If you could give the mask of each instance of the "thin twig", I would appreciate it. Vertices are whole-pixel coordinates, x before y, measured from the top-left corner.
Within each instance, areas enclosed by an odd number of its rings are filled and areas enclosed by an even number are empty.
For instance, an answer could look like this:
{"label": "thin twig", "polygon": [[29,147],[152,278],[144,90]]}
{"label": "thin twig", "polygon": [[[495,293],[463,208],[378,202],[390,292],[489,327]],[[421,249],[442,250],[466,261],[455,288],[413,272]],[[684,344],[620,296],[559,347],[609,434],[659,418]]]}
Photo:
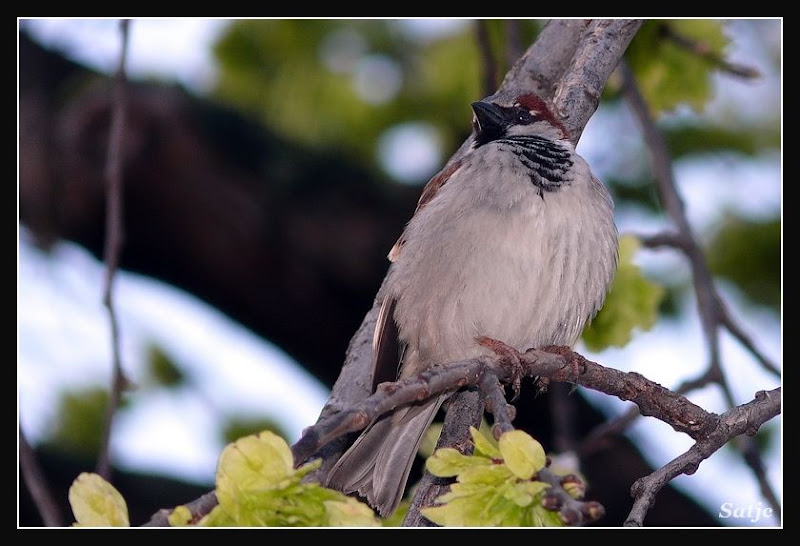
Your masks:
{"label": "thin twig", "polygon": [[611,438],[623,433],[631,423],[633,423],[641,414],[635,405],[621,414],[600,424],[590,431],[577,447],[576,452],[582,458],[602,450],[608,447]]}
{"label": "thin twig", "polygon": [[706,60],[720,70],[739,77],[750,79],[755,79],[762,75],[754,68],[730,62],[712,50],[710,46],[706,43],[698,40],[693,40],[676,32],[672,26],[667,23],[662,23],[661,28],[662,34],[677,45],[691,52],[697,56]]}
{"label": "thin twig", "polygon": [[634,504],[625,522],[625,526],[642,526],[647,513],[655,501],[655,497],[659,490],[676,477],[682,474],[692,475],[702,462],[708,458],[734,437],[743,434],[754,435],[763,424],[781,412],[781,388],[769,391],[762,391],[756,394],[755,399],[745,404],[735,407],[724,414],[719,421],[717,427],[701,440],[697,442],[686,452],[646,477],[637,480],[631,488]]}
{"label": "thin twig", "polygon": [[605,510],[601,504],[595,501],[583,501],[586,488],[585,482],[575,474],[561,475],[555,473],[548,467],[537,472],[537,479],[550,485],[542,501],[542,505],[549,510],[558,512],[563,522],[569,526],[579,526],[596,521],[604,516]]}
{"label": "thin twig", "polygon": [[[214,507],[218,505],[218,501],[215,491],[211,491],[184,505],[190,512],[192,516],[190,523],[195,523],[211,512]],[[169,509],[162,509],[155,513],[148,522],[144,523],[141,527],[169,527],[169,517],[174,510]]]}
{"label": "thin twig", "polygon": [[27,441],[20,423],[19,430],[19,462],[23,478],[45,526],[50,527],[60,527],[64,525],[62,515],[39,464],[36,459],[36,455],[33,449]]}
{"label": "thin twig", "polygon": [[103,302],[108,312],[111,335],[113,365],[112,372],[112,379],[106,416],[96,470],[98,474],[108,480],[110,476],[110,441],[113,418],[121,398],[122,391],[126,383],[121,364],[119,327],[113,300],[113,283],[118,264],[124,237],[122,220],[123,216],[122,191],[122,152],[126,105],[126,80],[125,67],[127,55],[129,20],[120,20],[121,48],[118,67],[114,82],[111,123],[105,174],[107,185],[106,236],[104,250],[104,258],[106,269]]}
{"label": "thin twig", "polygon": [[720,316],[717,318],[733,337],[738,340],[742,346],[750,352],[750,353],[765,370],[779,378],[781,377],[781,371],[775,363],[756,347],[752,339],[733,318],[725,305],[720,302]]}
{"label": "thin twig", "polygon": [[671,247],[683,250],[685,242],[683,238],[677,233],[667,231],[650,235],[637,235],[637,239],[642,243],[642,245],[648,248]]}
{"label": "thin twig", "polygon": [[493,93],[496,88],[498,67],[492,49],[487,19],[477,19],[475,23],[476,38],[481,60],[483,72],[482,81],[482,96],[487,96]]}
{"label": "thin twig", "polygon": [[[714,288],[717,305],[716,320],[718,324],[726,328],[757,361],[766,371],[779,378],[782,372],[775,363],[761,351],[757,347],[752,339],[733,318],[726,306]],[[692,244],[687,245],[687,239],[682,234],[671,232],[663,232],[651,235],[639,235],[638,238],[644,246],[649,248],[672,247],[688,253]]]}
{"label": "thin twig", "polygon": [[516,414],[516,409],[511,405],[506,402],[504,387],[501,385],[500,380],[496,373],[491,369],[487,369],[483,374],[479,384],[481,394],[486,403],[486,410],[492,413],[494,422],[492,428],[493,438],[498,439],[504,433],[514,429],[512,422]]}

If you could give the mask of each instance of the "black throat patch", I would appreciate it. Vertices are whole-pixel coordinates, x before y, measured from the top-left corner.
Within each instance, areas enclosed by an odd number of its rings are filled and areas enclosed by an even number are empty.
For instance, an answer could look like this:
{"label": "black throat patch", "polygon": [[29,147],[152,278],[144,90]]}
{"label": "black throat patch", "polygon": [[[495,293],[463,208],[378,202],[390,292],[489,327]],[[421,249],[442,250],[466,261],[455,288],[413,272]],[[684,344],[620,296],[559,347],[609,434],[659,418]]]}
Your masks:
{"label": "black throat patch", "polygon": [[530,173],[531,182],[538,190],[539,195],[543,197],[543,192],[552,192],[558,190],[561,186],[570,184],[572,180],[568,173],[573,164],[570,151],[565,147],[549,139],[536,136],[514,136],[497,139],[495,142],[516,156],[522,164]]}

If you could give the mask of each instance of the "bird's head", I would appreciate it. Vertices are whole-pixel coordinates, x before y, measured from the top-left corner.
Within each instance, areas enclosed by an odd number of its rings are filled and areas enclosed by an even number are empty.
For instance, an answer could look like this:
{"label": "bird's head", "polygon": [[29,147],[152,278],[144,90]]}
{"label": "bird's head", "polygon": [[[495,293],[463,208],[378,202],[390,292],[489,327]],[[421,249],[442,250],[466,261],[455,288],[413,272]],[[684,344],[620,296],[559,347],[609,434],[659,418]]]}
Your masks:
{"label": "bird's head", "polygon": [[556,140],[569,138],[563,125],[550,110],[544,100],[532,93],[507,96],[496,95],[471,104],[474,113],[473,124],[475,135],[474,147],[478,147],[495,140],[503,138],[512,138],[522,136],[539,136]]}

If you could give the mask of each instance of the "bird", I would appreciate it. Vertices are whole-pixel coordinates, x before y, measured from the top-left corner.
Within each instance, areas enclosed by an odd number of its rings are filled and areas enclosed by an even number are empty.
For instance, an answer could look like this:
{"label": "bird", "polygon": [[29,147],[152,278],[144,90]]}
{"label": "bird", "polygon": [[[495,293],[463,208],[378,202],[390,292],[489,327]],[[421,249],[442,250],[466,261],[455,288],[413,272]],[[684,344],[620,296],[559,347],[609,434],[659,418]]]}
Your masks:
{"label": "bird", "polygon": [[[424,187],[415,210],[388,256],[390,262],[373,339],[373,390],[379,382],[413,378],[430,367],[493,354],[503,347],[520,351],[547,346],[573,346],[603,304],[615,274],[618,257],[618,237],[612,197],[576,150],[564,126],[540,96],[532,93],[499,92],[471,104],[473,130],[467,152],[441,169]],[[357,493],[384,517],[391,515],[400,504],[422,437],[450,392],[419,403],[399,407],[371,422],[331,468],[326,479],[327,486],[349,494]]]}

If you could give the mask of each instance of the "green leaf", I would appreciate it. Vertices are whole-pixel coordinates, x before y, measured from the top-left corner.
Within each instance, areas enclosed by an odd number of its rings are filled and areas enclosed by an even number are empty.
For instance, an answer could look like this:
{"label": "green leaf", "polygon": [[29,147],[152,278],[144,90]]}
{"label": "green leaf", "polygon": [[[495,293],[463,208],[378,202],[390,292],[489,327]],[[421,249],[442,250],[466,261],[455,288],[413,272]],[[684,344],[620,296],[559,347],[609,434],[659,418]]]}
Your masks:
{"label": "green leaf", "polygon": [[48,442],[54,444],[58,449],[67,451],[72,454],[85,457],[94,457],[100,448],[103,427],[108,404],[108,391],[104,388],[87,388],[82,390],[61,392],[59,399],[56,417],[53,423],[53,431]]}
{"label": "green leaf", "polygon": [[498,487],[488,487],[475,484],[466,484],[456,483],[451,487],[451,492],[437,499],[446,503],[442,505],[425,508],[420,511],[425,517],[440,525],[447,526],[498,526],[508,511],[515,509],[516,505],[512,502],[505,501],[504,494],[510,484],[504,483]]}
{"label": "green leaf", "polygon": [[531,518],[531,522],[530,525],[545,527],[564,527],[565,525],[558,512],[545,509],[541,504],[536,504],[529,513]]}
{"label": "green leaf", "polygon": [[[435,523],[445,526],[531,526],[541,519],[534,518],[533,512],[541,509],[540,501],[541,493],[550,486],[541,482],[517,482],[511,473],[506,469],[506,479],[493,483],[456,483],[451,487],[451,491],[439,497],[436,501],[443,504],[422,509],[422,514]],[[503,469],[503,466],[495,466],[496,469]],[[523,484],[531,484],[530,488]]]}
{"label": "green leaf", "polygon": [[225,448],[218,463],[216,490],[219,505],[198,523],[203,526],[279,526],[283,527],[306,526],[379,526],[380,522],[369,507],[337,491],[325,488],[317,483],[302,483],[303,477],[320,466],[321,461],[317,459],[294,470],[291,449],[281,437],[270,431],[265,431],[255,436],[244,437]]}
{"label": "green leaf", "polygon": [[629,342],[635,329],[648,330],[655,324],[658,317],[658,309],[665,293],[664,288],[646,279],[633,260],[636,251],[639,247],[639,241],[635,236],[626,235],[620,238],[619,263],[616,275],[603,307],[593,321],[583,332],[583,341],[590,350],[598,351],[610,346],[624,346]]}
{"label": "green leaf", "polygon": [[500,459],[502,456],[495,440],[489,436],[484,434],[474,427],[470,427],[470,431],[474,445],[474,450],[475,454],[493,459]]}
{"label": "green leaf", "polygon": [[169,514],[168,519],[169,525],[172,527],[179,527],[188,525],[192,518],[193,517],[191,512],[186,506],[180,505],[173,509],[173,511]]}
{"label": "green leaf", "polygon": [[158,384],[168,387],[175,387],[185,383],[186,379],[185,375],[180,369],[172,357],[161,347],[155,344],[152,344],[147,347],[147,352],[146,356],[148,368],[151,376],[155,379]]}
{"label": "green leaf", "polygon": [[540,497],[543,491],[550,487],[548,483],[536,481],[524,481],[515,483],[513,487],[508,489],[505,497],[520,506],[528,506]]}
{"label": "green leaf", "polygon": [[522,430],[513,430],[505,433],[499,438],[499,449],[506,465],[519,479],[528,480],[546,465],[546,455],[540,443]]}
{"label": "green leaf", "polygon": [[429,426],[424,435],[419,447],[418,454],[425,459],[429,457],[434,453],[443,425],[441,422],[434,422]]}
{"label": "green leaf", "polygon": [[329,500],[323,502],[327,513],[329,526],[376,526],[376,521],[375,516],[372,510],[364,504],[359,502],[354,499],[348,497],[342,500]]}
{"label": "green leaf", "polygon": [[729,152],[751,157],[756,157],[766,151],[781,149],[781,141],[780,125],[776,126],[771,120],[767,120],[758,125],[751,124],[745,125],[736,125],[729,127],[718,125],[712,125],[708,122],[696,125],[687,123],[663,128],[662,133],[666,141],[673,160],[700,154],[722,153]]}
{"label": "green leaf", "polygon": [[130,526],[126,502],[119,492],[110,484],[97,474],[91,473],[81,473],[74,481],[69,490],[68,496],[72,511],[76,521],[73,525],[84,527],[125,527]]}
{"label": "green leaf", "polygon": [[402,526],[410,506],[410,501],[406,499],[400,502],[400,504],[393,514],[387,517],[381,519],[381,525],[384,527],[400,527]]}
{"label": "green leaf", "polygon": [[278,488],[293,474],[293,460],[291,452],[285,441],[272,432],[264,432],[256,436],[247,436],[226,447],[220,457],[218,464],[216,483],[217,487],[216,493],[221,505],[234,505],[239,496],[248,491]]}
{"label": "green leaf", "polygon": [[774,312],[780,312],[782,288],[781,247],[781,219],[776,217],[764,220],[751,220],[728,213],[721,222],[707,248],[707,255],[710,267],[714,273],[736,284],[753,303],[769,306]]}
{"label": "green leaf", "polygon": [[490,460],[484,457],[467,456],[462,454],[453,448],[443,448],[437,450],[426,462],[426,468],[432,474],[439,477],[451,477],[479,465],[483,466],[492,464]]}
{"label": "green leaf", "polygon": [[719,21],[681,19],[677,20],[650,20],[643,25],[626,52],[627,60],[648,103],[655,113],[670,110],[682,103],[687,104],[701,111],[712,95],[712,75],[715,67],[708,57],[681,45],[681,43],[694,43],[701,49],[718,57],[723,57],[725,48],[729,42]]}
{"label": "green leaf", "polygon": [[[489,486],[499,486],[504,483],[514,479],[514,474],[507,465],[503,464],[477,464],[464,470],[459,474],[457,479],[459,483],[477,485],[482,487]],[[479,457],[473,457],[480,461],[489,460]]]}
{"label": "green leaf", "polygon": [[[497,445],[485,435],[472,427],[471,432],[476,447],[474,456],[466,456],[450,448],[438,449],[428,461],[443,476],[456,476],[456,482],[452,484],[449,491],[436,498],[437,505],[422,509],[422,514],[435,523],[445,526],[530,526],[563,525],[559,518],[554,519],[542,511],[541,500],[545,491],[550,485],[532,478],[546,465],[546,457],[541,444],[522,431],[511,431],[502,435]],[[486,457],[487,452],[493,456]]]}

